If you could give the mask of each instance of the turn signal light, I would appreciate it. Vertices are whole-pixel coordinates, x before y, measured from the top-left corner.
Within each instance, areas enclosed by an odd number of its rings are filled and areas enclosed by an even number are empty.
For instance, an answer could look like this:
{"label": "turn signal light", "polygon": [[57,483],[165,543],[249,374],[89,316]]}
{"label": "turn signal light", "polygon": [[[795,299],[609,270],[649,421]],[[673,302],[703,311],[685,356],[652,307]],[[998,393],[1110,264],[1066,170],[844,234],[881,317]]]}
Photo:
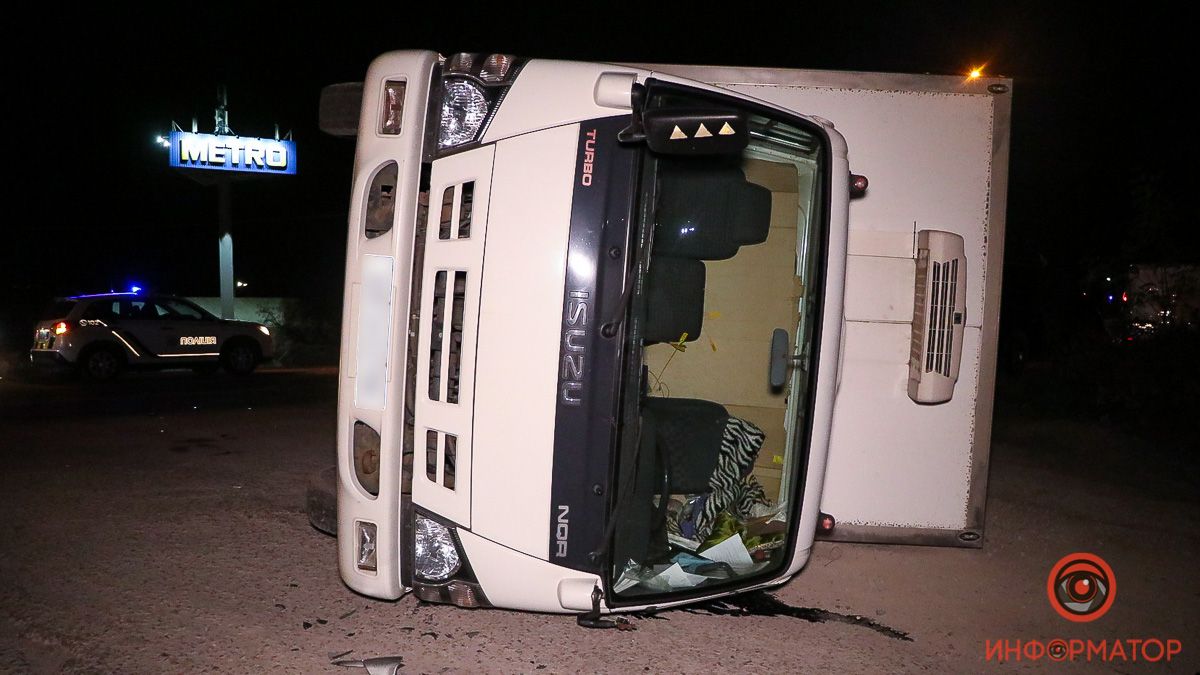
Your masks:
{"label": "turn signal light", "polygon": [[475,71],[475,55],[470,53],[457,53],[450,57],[447,63],[446,69],[449,73],[472,75]]}
{"label": "turn signal light", "polygon": [[502,54],[492,54],[486,58],[480,70],[479,77],[485,82],[492,83],[504,81],[513,62],[513,57]]}
{"label": "turn signal light", "polygon": [[406,81],[387,81],[383,93],[383,110],[381,116],[381,133],[387,135],[397,135],[401,133],[403,116]]}

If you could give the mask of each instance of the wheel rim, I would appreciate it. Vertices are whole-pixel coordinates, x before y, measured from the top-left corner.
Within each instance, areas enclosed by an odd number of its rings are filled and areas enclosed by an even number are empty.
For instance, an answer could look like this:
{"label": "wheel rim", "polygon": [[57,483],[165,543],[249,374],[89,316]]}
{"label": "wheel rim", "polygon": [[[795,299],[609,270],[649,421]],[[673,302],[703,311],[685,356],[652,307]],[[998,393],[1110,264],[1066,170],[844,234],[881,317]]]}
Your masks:
{"label": "wheel rim", "polygon": [[88,368],[90,373],[97,378],[105,378],[110,377],[116,372],[117,364],[115,357],[111,354],[104,351],[93,354],[89,360]]}
{"label": "wheel rim", "polygon": [[234,348],[230,355],[230,363],[235,370],[245,370],[249,368],[253,365],[253,355],[247,347],[241,346]]}

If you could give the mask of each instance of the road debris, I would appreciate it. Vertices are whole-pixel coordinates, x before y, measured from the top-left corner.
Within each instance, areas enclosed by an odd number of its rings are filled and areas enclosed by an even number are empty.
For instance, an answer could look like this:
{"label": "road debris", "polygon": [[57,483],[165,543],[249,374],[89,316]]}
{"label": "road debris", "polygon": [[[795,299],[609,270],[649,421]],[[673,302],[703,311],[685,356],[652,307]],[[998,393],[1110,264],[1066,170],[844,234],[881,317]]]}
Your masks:
{"label": "road debris", "polygon": [[332,665],[345,667],[364,668],[369,675],[395,675],[404,665],[402,656],[386,656],[361,659],[332,660]]}

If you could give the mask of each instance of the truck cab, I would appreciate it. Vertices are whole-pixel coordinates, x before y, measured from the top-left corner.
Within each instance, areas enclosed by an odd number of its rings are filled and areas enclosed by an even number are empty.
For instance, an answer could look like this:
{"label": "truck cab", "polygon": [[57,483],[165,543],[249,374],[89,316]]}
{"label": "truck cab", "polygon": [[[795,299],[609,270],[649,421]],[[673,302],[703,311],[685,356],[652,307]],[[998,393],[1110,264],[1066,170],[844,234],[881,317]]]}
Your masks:
{"label": "truck cab", "polygon": [[[987,358],[977,338],[999,293],[997,264],[988,291],[963,243],[980,223],[878,223],[854,237],[850,199],[868,194],[866,178],[850,172],[847,139],[805,95],[828,98],[829,88],[779,85],[803,71],[758,72],[528,60],[508,56],[407,51],[384,54],[372,64],[361,87],[334,87],[322,103],[324,128],[358,137],[349,227],[338,412],[338,567],[351,589],[390,600],[412,591],[423,600],[552,612],[611,612],[661,608],[784,583],[805,566],[818,530],[830,537],[846,524],[853,539],[977,544],[983,521],[978,467],[967,466],[949,493],[914,495],[902,470],[878,482],[888,455],[921,454],[919,429],[932,409],[990,407]],[[985,482],[987,419],[961,418],[951,416],[971,436],[952,451],[969,464],[982,446]],[[836,492],[864,490],[861,504],[827,506],[829,482]],[[902,427],[863,432],[873,418],[902,418]],[[841,432],[848,464],[831,474]],[[336,122],[338,108],[358,110],[356,122]],[[872,433],[893,439],[892,451],[873,445]],[[874,389],[860,400],[847,398],[846,387]],[[891,521],[871,517],[892,501]],[[994,110],[996,95],[975,95]],[[999,230],[986,244],[999,251]],[[889,165],[884,177],[906,173]]]}

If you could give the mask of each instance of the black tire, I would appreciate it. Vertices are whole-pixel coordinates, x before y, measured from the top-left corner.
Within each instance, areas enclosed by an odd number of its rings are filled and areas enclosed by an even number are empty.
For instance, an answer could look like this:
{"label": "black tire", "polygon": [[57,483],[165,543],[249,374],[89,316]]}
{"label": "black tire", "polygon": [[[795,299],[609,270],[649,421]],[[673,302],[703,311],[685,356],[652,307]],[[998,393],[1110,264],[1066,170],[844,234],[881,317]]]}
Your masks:
{"label": "black tire", "polygon": [[311,525],[318,530],[327,534],[336,536],[337,532],[337,466],[330,466],[311,475],[306,493],[306,509]]}
{"label": "black tire", "polygon": [[79,371],[87,379],[93,381],[106,381],[111,380],[118,376],[124,368],[125,364],[123,356],[115,349],[104,346],[99,346],[87,351],[79,361]]}
{"label": "black tire", "polygon": [[221,363],[225,370],[236,376],[246,376],[253,372],[257,366],[259,361],[258,349],[250,342],[239,340],[226,346],[221,355]]}

